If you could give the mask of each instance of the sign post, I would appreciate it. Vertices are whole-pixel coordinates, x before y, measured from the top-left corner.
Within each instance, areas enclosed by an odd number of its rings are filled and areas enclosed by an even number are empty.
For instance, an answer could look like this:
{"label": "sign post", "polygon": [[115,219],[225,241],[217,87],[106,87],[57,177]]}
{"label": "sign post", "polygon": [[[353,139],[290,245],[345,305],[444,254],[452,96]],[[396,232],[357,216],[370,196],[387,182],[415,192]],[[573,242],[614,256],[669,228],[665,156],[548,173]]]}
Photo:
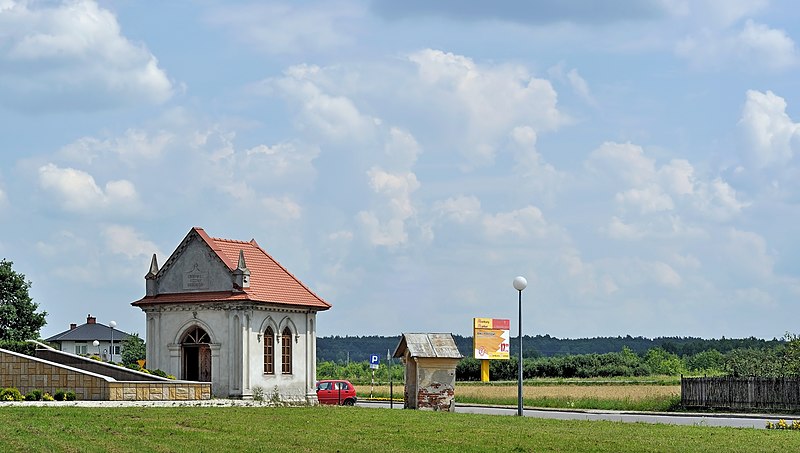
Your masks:
{"label": "sign post", "polygon": [[393,363],[392,362],[392,358],[389,349],[387,349],[387,356],[388,370],[390,385],[390,408],[393,408],[393,388],[392,367]]}
{"label": "sign post", "polygon": [[370,394],[370,398],[373,398],[374,386],[374,381],[375,371],[379,366],[380,359],[378,354],[371,354],[370,357],[370,367],[372,370],[371,389]]}

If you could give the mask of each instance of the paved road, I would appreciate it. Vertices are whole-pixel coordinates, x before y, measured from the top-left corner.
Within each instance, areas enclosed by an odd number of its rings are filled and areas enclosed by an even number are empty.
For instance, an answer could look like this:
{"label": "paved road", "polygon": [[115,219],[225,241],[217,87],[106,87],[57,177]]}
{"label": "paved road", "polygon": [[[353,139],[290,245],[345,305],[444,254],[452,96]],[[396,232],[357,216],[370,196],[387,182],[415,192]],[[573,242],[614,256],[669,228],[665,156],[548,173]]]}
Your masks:
{"label": "paved road", "polygon": [[[764,429],[767,420],[777,421],[779,418],[792,419],[791,416],[770,415],[724,414],[676,414],[590,410],[544,410],[524,409],[524,416],[529,417],[569,420],[601,420],[627,422],[663,423],[667,424],[735,427],[740,427]],[[517,415],[517,408],[456,404],[456,411],[460,413],[470,413],[494,415]],[[390,408],[388,402],[362,401],[358,401],[358,406]],[[393,408],[402,408],[402,402],[396,403]]]}

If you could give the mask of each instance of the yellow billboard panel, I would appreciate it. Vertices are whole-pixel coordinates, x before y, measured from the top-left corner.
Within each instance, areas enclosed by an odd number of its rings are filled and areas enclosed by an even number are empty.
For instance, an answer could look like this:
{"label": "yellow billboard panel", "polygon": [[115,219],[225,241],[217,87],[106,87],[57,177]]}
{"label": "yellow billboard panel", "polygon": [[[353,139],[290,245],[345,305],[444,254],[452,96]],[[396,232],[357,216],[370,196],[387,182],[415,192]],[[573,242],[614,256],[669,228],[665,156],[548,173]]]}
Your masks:
{"label": "yellow billboard panel", "polygon": [[476,359],[489,360],[495,359],[506,360],[510,358],[510,323],[508,319],[481,318],[474,318],[473,340],[474,346],[474,356]]}

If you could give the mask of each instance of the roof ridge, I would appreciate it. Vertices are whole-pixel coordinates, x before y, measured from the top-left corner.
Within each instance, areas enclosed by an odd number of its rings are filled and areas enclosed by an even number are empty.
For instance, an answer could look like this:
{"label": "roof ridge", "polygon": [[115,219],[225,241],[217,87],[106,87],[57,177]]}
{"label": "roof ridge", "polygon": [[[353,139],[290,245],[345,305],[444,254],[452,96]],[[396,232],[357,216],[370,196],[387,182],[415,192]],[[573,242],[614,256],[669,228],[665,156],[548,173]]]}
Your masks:
{"label": "roof ridge", "polygon": [[238,240],[234,239],[221,238],[215,237],[210,238],[216,241],[229,242],[233,243],[250,244],[252,243],[249,241]]}

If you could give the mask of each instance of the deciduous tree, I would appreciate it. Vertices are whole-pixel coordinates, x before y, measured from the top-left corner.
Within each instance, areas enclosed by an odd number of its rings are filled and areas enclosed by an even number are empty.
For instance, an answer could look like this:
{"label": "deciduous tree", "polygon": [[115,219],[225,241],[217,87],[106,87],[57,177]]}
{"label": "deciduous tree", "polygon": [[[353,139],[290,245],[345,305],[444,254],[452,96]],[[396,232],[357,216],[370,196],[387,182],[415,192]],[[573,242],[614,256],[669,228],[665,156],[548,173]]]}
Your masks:
{"label": "deciduous tree", "polygon": [[134,333],[129,337],[122,341],[122,350],[121,355],[123,364],[127,365],[135,363],[139,360],[144,360],[146,356],[146,349],[145,342],[139,337],[137,333]]}
{"label": "deciduous tree", "polygon": [[12,266],[13,262],[3,259],[0,263],[0,340],[21,341],[32,339],[38,339],[40,330],[46,323],[46,312],[36,313],[38,306],[28,294],[32,282],[26,281],[25,276],[13,270]]}

